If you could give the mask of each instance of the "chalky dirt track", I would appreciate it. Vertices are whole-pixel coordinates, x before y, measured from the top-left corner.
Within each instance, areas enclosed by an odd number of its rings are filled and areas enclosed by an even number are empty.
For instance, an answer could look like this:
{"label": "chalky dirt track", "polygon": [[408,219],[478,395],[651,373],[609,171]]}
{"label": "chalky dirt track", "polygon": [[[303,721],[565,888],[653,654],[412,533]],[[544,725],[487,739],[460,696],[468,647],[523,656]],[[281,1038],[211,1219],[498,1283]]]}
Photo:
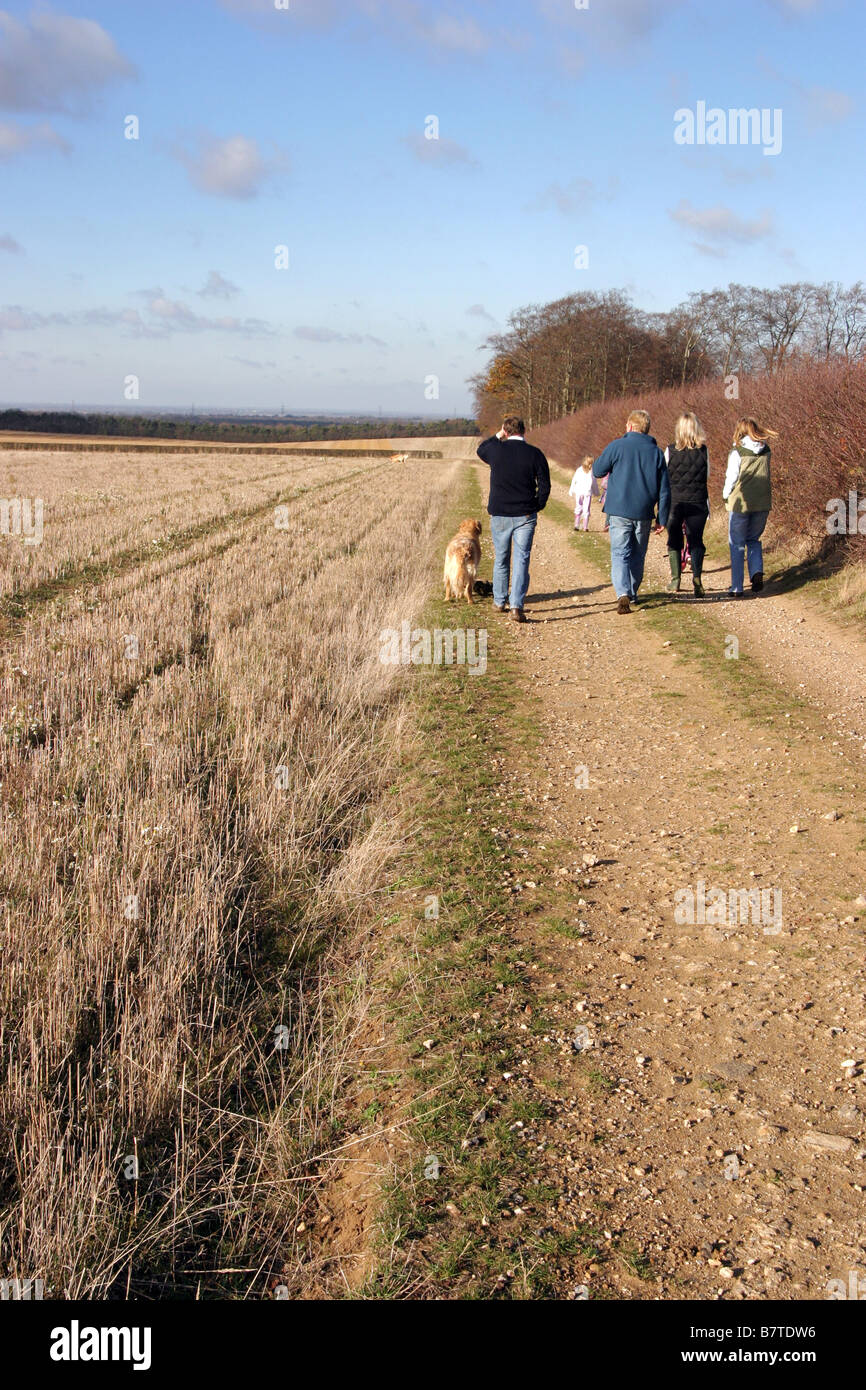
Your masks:
{"label": "chalky dirt track", "polygon": [[[864,821],[866,773],[862,695],[866,688],[866,649],[855,637],[832,630],[809,608],[771,594],[737,605],[723,601],[728,572],[710,566],[707,604],[696,605],[709,647],[701,665],[684,638],[664,628],[663,557],[651,552],[645,609],[618,617],[607,575],[579,555],[584,538],[571,539],[569,525],[542,515],[536,538],[527,627],[506,626],[544,729],[538,762],[508,772],[538,814],[538,844],[558,845],[559,864],[542,877],[529,842],[519,847],[526,864],[514,888],[523,900],[546,891],[549,906],[576,926],[576,938],[547,935],[536,956],[544,1025],[523,1030],[517,1071],[508,1084],[543,1102],[552,1119],[524,1127],[522,1142],[561,1194],[546,1218],[561,1229],[591,1223],[632,1257],[577,1271],[588,1289],[637,1298],[827,1299],[829,1282],[866,1268],[863,1197],[866,1174],[862,1065],[866,1056],[865,901]],[[700,882],[725,890],[776,889],[781,895],[781,930],[771,920],[677,923],[678,894]],[[773,699],[738,697],[725,651],[728,634],[739,634],[742,656],[773,689]],[[786,647],[795,637],[814,650],[832,647],[821,684],[806,661],[786,664]]]}

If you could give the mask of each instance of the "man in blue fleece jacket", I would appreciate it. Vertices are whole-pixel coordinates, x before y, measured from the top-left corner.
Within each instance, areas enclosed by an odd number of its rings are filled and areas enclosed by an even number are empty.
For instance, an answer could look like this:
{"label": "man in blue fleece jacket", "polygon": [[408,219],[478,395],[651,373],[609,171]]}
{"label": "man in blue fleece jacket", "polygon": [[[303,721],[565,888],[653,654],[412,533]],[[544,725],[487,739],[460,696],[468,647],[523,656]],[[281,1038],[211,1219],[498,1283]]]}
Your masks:
{"label": "man in blue fleece jacket", "polygon": [[649,432],[650,416],[645,410],[635,410],[628,416],[625,434],[608,445],[593,463],[593,475],[598,478],[610,475],[603,510],[608,515],[611,553],[611,578],[617,597],[619,614],[629,614],[643,578],[646,553],[654,514],[658,508],[658,525],[666,525],[670,504],[670,483],[664,455]]}

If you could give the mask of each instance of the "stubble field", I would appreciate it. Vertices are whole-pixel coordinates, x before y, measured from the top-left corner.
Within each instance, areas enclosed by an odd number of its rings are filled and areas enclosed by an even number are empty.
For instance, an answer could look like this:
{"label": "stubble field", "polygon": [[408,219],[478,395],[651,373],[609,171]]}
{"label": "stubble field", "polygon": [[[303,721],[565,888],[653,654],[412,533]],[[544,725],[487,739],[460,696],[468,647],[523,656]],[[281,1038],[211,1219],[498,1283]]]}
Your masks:
{"label": "stubble field", "polygon": [[39,544],[4,535],[0,552],[0,792],[3,822],[0,1128],[6,1137],[0,1171],[0,1264],[5,1277],[42,1278],[46,1297],[243,1297],[263,1290],[275,1267],[292,1283],[292,1218],[300,1177],[330,1143],[332,1063],[355,1027],[351,973],[325,1005],[323,980],[377,881],[393,833],[382,805],[401,717],[399,669],[379,664],[379,629],[411,615],[425,596],[428,554],[452,464],[230,455],[51,453],[6,454],[3,495],[44,500],[44,533]]}

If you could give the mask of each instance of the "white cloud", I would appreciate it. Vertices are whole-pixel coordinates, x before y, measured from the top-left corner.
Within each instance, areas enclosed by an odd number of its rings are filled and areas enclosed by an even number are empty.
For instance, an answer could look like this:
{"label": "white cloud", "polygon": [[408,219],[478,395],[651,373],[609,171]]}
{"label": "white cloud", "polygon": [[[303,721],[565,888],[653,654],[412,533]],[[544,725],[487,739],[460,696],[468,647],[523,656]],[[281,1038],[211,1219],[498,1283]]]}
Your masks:
{"label": "white cloud", "polygon": [[0,160],[10,159],[29,150],[46,149],[54,149],[67,154],[71,147],[49,124],[44,122],[33,126],[24,126],[16,122],[0,122]]}
{"label": "white cloud", "polygon": [[186,168],[191,181],[200,191],[217,196],[246,200],[257,196],[263,184],[275,174],[286,167],[287,160],[284,152],[278,151],[271,160],[265,157],[256,141],[240,134],[224,138],[208,135],[200,136],[193,151],[178,147],[176,155]]}
{"label": "white cloud", "polygon": [[19,242],[9,234],[0,235],[0,250],[12,254],[23,254],[23,248]]}
{"label": "white cloud", "polygon": [[134,75],[134,68],[119,51],[110,35],[96,21],[45,11],[36,12],[27,22],[19,21],[8,12],[0,10],[0,108],[18,111],[50,111],[78,115],[88,110],[94,93],[113,81]]}
{"label": "white cloud", "polygon": [[492,323],[496,322],[495,318],[487,311],[481,303],[469,306],[466,311],[467,315],[484,319]]}
{"label": "white cloud", "polygon": [[770,234],[773,229],[773,220],[770,211],[765,211],[752,220],[742,218],[727,206],[720,204],[704,209],[695,208],[688,199],[683,198],[677,206],[668,213],[671,219],[681,225],[699,233],[711,243],[753,243]]}

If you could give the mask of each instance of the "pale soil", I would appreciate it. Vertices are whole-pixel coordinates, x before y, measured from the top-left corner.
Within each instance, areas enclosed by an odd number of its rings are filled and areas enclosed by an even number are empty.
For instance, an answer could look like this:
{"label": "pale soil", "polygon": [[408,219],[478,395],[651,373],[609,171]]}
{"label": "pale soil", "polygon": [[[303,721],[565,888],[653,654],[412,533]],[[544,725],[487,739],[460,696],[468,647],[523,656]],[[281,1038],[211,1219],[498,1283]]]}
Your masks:
{"label": "pale soil", "polygon": [[[545,1024],[541,1035],[514,1017],[520,1059],[512,1077],[496,1086],[555,1106],[555,1118],[527,1124],[521,1134],[542,1178],[562,1194],[545,1218],[558,1230],[589,1222],[612,1242],[648,1257],[650,1278],[638,1278],[623,1261],[562,1269],[562,1297],[576,1284],[619,1297],[825,1298],[827,1280],[866,1268],[862,1188],[866,1178],[862,1073],[847,1079],[840,1063],[866,1059],[866,1003],[863,946],[866,911],[852,902],[866,887],[863,847],[863,768],[848,742],[820,741],[821,717],[807,708],[762,727],[725,699],[726,665],[719,633],[719,674],[709,680],[646,625],[642,614],[616,616],[611,588],[570,547],[565,529],[542,515],[533,552],[529,626],[507,625],[508,639],[522,650],[544,732],[536,766],[502,771],[538,810],[538,841],[510,847],[525,855],[521,897],[543,895],[547,909],[585,933],[576,941],[526,921],[527,961],[534,951]],[[775,936],[758,924],[677,925],[674,894],[702,880],[724,889],[775,888],[782,892],[782,930]],[[732,631],[789,636],[788,611],[767,592],[760,602],[701,607]],[[592,1050],[574,1052],[575,1029],[588,1027]],[[833,681],[824,680],[825,715],[837,714]],[[588,787],[575,786],[575,769],[588,768]],[[805,660],[795,657],[799,680],[809,681]],[[542,1213],[528,1211],[514,1221],[538,1220]]]}
{"label": "pale soil", "polygon": [[[866,635],[841,626],[811,601],[807,584],[793,595],[775,592],[779,569],[770,550],[765,551],[766,583],[762,595],[752,596],[746,579],[746,599],[732,601],[727,598],[731,569],[717,560],[708,560],[704,573],[706,600],[694,600],[690,570],[683,577],[679,601],[697,603],[741,641],[743,651],[753,655],[782,683],[801,696],[814,701],[824,714],[829,726],[827,736],[854,743],[866,753]],[[665,533],[650,538],[643,594],[664,592],[670,577]],[[602,515],[599,502],[594,499],[590,520],[591,530],[601,531]],[[568,503],[567,488],[554,478],[553,496]],[[717,516],[709,524],[724,537],[727,518]]]}

